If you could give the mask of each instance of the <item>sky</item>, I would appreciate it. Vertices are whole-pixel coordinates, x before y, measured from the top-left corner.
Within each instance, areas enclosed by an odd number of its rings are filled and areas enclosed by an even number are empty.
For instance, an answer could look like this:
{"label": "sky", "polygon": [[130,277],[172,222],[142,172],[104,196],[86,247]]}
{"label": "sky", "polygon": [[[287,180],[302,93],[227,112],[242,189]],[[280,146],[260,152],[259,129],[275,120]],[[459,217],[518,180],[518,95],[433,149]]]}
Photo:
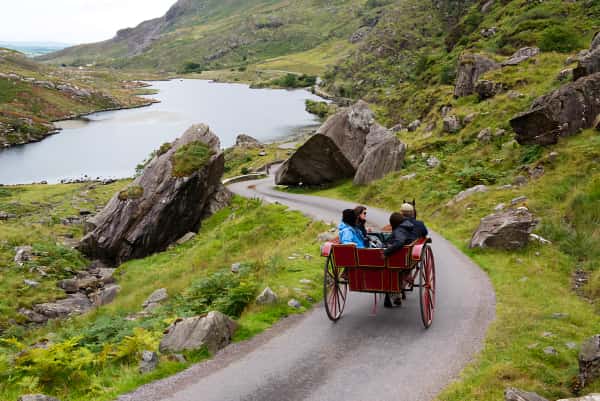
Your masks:
{"label": "sky", "polygon": [[100,41],[112,38],[119,29],[135,26],[143,21],[162,16],[177,0],[0,0],[0,15],[2,15],[0,26],[0,41],[21,42],[57,42],[71,44],[87,43]]}

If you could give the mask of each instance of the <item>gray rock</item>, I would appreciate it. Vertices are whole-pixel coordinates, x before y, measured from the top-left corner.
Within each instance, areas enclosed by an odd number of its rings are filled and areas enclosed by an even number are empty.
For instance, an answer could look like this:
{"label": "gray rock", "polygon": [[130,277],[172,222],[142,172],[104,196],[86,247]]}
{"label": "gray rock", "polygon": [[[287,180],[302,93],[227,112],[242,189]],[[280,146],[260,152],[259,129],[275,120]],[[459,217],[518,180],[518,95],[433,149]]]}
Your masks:
{"label": "gray rock", "polygon": [[179,245],[183,244],[189,241],[195,237],[196,235],[197,234],[193,232],[189,232],[187,233],[176,241],[176,244]]}
{"label": "gray rock", "polygon": [[519,203],[526,202],[528,198],[526,196],[522,195],[512,199],[511,201],[511,205],[513,206]]}
{"label": "gray rock", "polygon": [[148,373],[156,369],[158,365],[159,361],[158,354],[152,351],[144,350],[142,354],[139,366],[139,372],[143,374]]}
{"label": "gray rock", "polygon": [[235,263],[231,264],[231,269],[230,267],[231,272],[235,273],[239,273],[241,267],[241,263],[237,262],[239,263]]}
{"label": "gray rock", "polygon": [[418,175],[415,173],[410,173],[412,174],[405,175],[400,178],[403,180],[410,180],[416,177]]}
{"label": "gray rock", "polygon": [[236,137],[236,141],[235,145],[236,147],[249,148],[259,148],[263,145],[258,140],[248,135],[244,134],[240,134]]}
{"label": "gray rock", "polygon": [[434,156],[430,156],[426,161],[427,166],[431,168],[434,168],[440,165],[440,160]]}
{"label": "gray rock", "polygon": [[519,209],[496,213],[485,217],[481,221],[479,226],[472,236],[469,247],[471,248],[479,247],[484,248],[497,248],[510,250],[523,247],[529,242],[529,235],[535,226],[537,222],[531,213],[525,209],[519,207]]}
{"label": "gray rock", "polygon": [[475,85],[475,92],[477,93],[480,100],[483,100],[491,98],[504,91],[504,85],[501,83],[488,80],[479,80]]}
{"label": "gray rock", "polygon": [[515,52],[510,58],[500,64],[503,66],[512,66],[517,65],[539,54],[540,53],[540,49],[536,47],[524,47]]}
{"label": "gray rock", "polygon": [[488,143],[491,141],[492,137],[492,132],[490,128],[486,128],[482,130],[481,130],[477,136],[478,141],[482,143]]}
{"label": "gray rock", "polygon": [[516,388],[507,388],[504,393],[505,401],[549,401],[535,393],[531,392],[527,392],[520,390]]}
{"label": "gray rock", "polygon": [[527,178],[521,175],[517,176],[513,179],[513,185],[521,186],[527,184],[528,181]]}
{"label": "gray rock", "polygon": [[145,307],[152,303],[160,303],[168,299],[168,294],[166,289],[165,288],[161,288],[156,290],[146,299],[142,305],[142,307]]}
{"label": "gray rock", "polygon": [[483,37],[488,38],[495,36],[495,35],[497,32],[497,27],[492,27],[488,28],[485,28],[480,30],[480,33]]}
{"label": "gray rock", "polygon": [[535,100],[529,110],[513,118],[510,123],[516,134],[516,139],[519,144],[532,144],[547,145],[557,143],[558,138],[575,134],[581,130],[592,127],[595,120],[600,111],[600,72],[585,77],[563,86],[556,90]]}
{"label": "gray rock", "polygon": [[463,122],[466,126],[466,124],[470,124],[478,115],[478,113],[470,113],[464,117]]}
{"label": "gray rock", "polygon": [[34,312],[45,316],[50,319],[68,317],[66,316],[81,314],[90,310],[93,306],[92,304],[86,295],[79,293],[71,294],[66,298],[54,302],[38,304],[33,307]]}
{"label": "gray rock", "polygon": [[573,350],[571,349],[575,349],[577,348],[577,344],[574,342],[569,342],[565,343],[565,345],[567,348]]}
{"label": "gray rock", "polygon": [[16,218],[16,215],[14,214],[1,211],[0,212],[0,220],[7,220],[11,219]]}
{"label": "gray rock", "polygon": [[458,63],[457,72],[457,77],[454,92],[454,97],[463,97],[474,93],[475,84],[484,73],[492,70],[500,68],[500,64],[484,56],[477,54],[472,54],[466,53],[461,56]]}
{"label": "gray rock", "polygon": [[21,266],[25,263],[23,262],[29,261],[32,259],[33,255],[33,249],[32,247],[27,245],[28,246],[20,246],[15,248],[15,253],[14,262],[18,264],[17,265]]}
{"label": "gray rock", "polygon": [[41,323],[45,323],[48,319],[49,318],[32,310],[24,308],[20,308],[18,312],[19,312],[19,314],[23,316],[30,322],[41,324]]}
{"label": "gray rock", "polygon": [[115,279],[114,278],[114,272],[117,270],[113,268],[98,268],[95,273],[99,280],[104,284],[109,284],[114,283]]}
{"label": "gray rock", "polygon": [[76,279],[70,278],[72,279],[68,279],[60,280],[56,285],[67,293],[74,293],[78,292],[79,288],[78,284]]}
{"label": "gray rock", "polygon": [[[89,220],[92,231],[85,235],[78,246],[79,250],[91,257],[100,259],[112,264],[118,264],[133,258],[139,258],[165,249],[170,244],[188,232],[197,231],[203,218],[210,213],[207,208],[218,192],[224,190],[221,182],[224,166],[224,158],[218,137],[211,132],[208,126],[201,124],[190,127],[181,138],[177,139],[168,151],[155,157],[144,170],[143,174],[134,180],[127,189],[115,195],[101,212]],[[206,143],[212,153],[206,164],[186,177],[172,177],[172,156],[181,147],[194,142]]]}
{"label": "gray rock", "polygon": [[168,328],[160,343],[159,348],[160,352],[180,352],[184,350],[194,350],[206,346],[209,351],[213,354],[230,343],[233,334],[237,326],[235,322],[220,312],[216,311],[211,311],[205,316],[200,316],[178,320]]}
{"label": "gray rock", "polygon": [[23,281],[25,285],[29,286],[30,287],[38,287],[40,283],[34,280],[26,279],[23,280]]}
{"label": "gray rock", "polygon": [[567,68],[562,70],[561,70],[557,76],[557,79],[561,81],[566,81],[571,79],[573,75],[573,68]]}
{"label": "gray rock", "polygon": [[296,309],[300,309],[302,305],[301,306],[300,302],[295,299],[292,299],[288,301],[288,306],[289,306]]}
{"label": "gray rock", "polygon": [[259,304],[272,304],[277,302],[278,298],[276,294],[268,287],[266,287],[256,299],[256,303]]}
{"label": "gray rock", "polygon": [[494,207],[494,211],[501,211],[505,209],[505,204],[503,203],[501,203],[499,204]]}
{"label": "gray rock", "polygon": [[450,133],[455,133],[459,131],[462,127],[462,126],[459,119],[456,115],[452,115],[444,117],[443,122],[443,132]]}
{"label": "gray rock", "polygon": [[557,350],[553,347],[552,346],[548,346],[543,349],[543,352],[548,355],[556,355],[558,354]]}
{"label": "gray rock", "polygon": [[412,121],[408,126],[407,128],[409,132],[414,132],[421,124],[421,120],[417,119],[417,120]]}
{"label": "gray rock", "polygon": [[397,133],[403,130],[404,129],[404,125],[403,123],[399,123],[390,128],[390,131],[393,133]]}
{"label": "gray rock", "polygon": [[595,34],[595,36],[588,52],[583,54],[578,57],[578,63],[577,67],[573,71],[573,79],[577,80],[586,76],[600,72],[600,32]]}
{"label": "gray rock", "polygon": [[359,101],[354,105],[339,112],[329,118],[310,139],[297,150],[289,159],[284,162],[277,172],[275,182],[280,185],[317,185],[331,182],[344,178],[354,177],[354,183],[358,185],[365,184],[390,172],[401,168],[405,151],[405,145],[398,140],[395,135],[375,122],[374,115],[365,102]]}
{"label": "gray rock", "polygon": [[579,356],[579,375],[582,385],[584,386],[589,383],[600,377],[600,334],[591,337],[582,344]]}
{"label": "gray rock", "polygon": [[59,399],[45,395],[41,394],[27,394],[29,395],[24,395],[19,398],[18,401],[59,401]]}
{"label": "gray rock", "polygon": [[105,287],[90,295],[92,302],[96,307],[108,304],[112,302],[116,297],[121,289],[119,285],[114,284],[110,284]]}
{"label": "gray rock", "polygon": [[475,186],[462,191],[458,194],[452,199],[448,202],[446,204],[447,208],[461,202],[472,195],[476,193],[488,192],[488,187],[484,185],[477,185]]}

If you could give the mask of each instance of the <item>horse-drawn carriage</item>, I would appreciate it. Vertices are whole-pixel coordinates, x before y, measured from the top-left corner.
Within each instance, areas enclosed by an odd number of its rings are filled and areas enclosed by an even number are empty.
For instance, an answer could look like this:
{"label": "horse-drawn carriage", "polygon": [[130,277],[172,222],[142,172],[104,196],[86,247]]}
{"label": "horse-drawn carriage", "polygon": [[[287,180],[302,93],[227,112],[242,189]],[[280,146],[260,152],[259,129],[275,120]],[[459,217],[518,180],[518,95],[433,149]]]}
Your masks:
{"label": "horse-drawn carriage", "polygon": [[400,294],[404,299],[406,293],[418,288],[421,316],[423,324],[427,329],[433,321],[435,305],[435,267],[430,238],[420,238],[388,257],[384,257],[383,248],[359,248],[350,244],[343,245],[332,242],[325,243],[321,249],[321,255],[326,257],[324,273],[324,302],[327,315],[333,321],[337,321],[342,315],[349,291],[366,292],[375,293],[375,303],[378,294]]}

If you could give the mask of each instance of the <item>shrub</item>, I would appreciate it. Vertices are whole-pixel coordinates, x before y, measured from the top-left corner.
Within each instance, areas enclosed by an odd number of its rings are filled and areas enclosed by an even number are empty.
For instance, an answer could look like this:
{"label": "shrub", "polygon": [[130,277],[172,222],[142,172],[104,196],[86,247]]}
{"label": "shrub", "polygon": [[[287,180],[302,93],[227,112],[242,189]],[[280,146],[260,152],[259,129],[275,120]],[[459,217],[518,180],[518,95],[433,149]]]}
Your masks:
{"label": "shrub", "polygon": [[182,72],[186,73],[190,73],[194,72],[197,73],[201,73],[202,71],[202,67],[200,64],[193,62],[188,62],[184,63]]}
{"label": "shrub", "polygon": [[330,106],[327,102],[319,101],[314,101],[307,99],[305,102],[305,108],[308,113],[314,114],[322,118],[327,117],[331,112]]}
{"label": "shrub", "polygon": [[173,167],[172,174],[175,177],[184,177],[190,175],[204,166],[209,159],[214,153],[207,145],[199,141],[195,141],[181,147],[173,154],[171,159]]}
{"label": "shrub", "polygon": [[456,174],[457,181],[463,189],[466,189],[480,184],[491,185],[497,181],[497,177],[495,173],[488,171],[482,167],[467,167]]}
{"label": "shrub", "polygon": [[582,46],[580,38],[577,32],[573,28],[562,25],[555,25],[545,29],[542,33],[539,46],[542,51],[556,51],[566,53],[581,48]]}
{"label": "shrub", "polygon": [[248,167],[242,167],[241,170],[241,174],[244,175],[248,174],[249,172],[249,171]]}

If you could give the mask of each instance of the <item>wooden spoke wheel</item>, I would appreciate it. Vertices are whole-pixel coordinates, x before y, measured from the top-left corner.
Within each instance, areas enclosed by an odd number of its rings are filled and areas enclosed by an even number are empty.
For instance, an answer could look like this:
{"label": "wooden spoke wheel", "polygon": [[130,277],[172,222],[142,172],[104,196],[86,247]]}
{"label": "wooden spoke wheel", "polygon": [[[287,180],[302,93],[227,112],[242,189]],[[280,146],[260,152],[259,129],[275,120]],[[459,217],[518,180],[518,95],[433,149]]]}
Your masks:
{"label": "wooden spoke wheel", "polygon": [[421,259],[419,263],[419,286],[420,306],[422,321],[425,328],[429,328],[433,321],[435,305],[435,267],[433,255],[430,245],[428,245],[424,247]]}
{"label": "wooden spoke wheel", "polygon": [[345,306],[348,288],[347,280],[341,277],[342,273],[342,269],[339,269],[334,265],[330,254],[326,259],[324,271],[324,302],[326,313],[330,320],[337,321],[341,316]]}

